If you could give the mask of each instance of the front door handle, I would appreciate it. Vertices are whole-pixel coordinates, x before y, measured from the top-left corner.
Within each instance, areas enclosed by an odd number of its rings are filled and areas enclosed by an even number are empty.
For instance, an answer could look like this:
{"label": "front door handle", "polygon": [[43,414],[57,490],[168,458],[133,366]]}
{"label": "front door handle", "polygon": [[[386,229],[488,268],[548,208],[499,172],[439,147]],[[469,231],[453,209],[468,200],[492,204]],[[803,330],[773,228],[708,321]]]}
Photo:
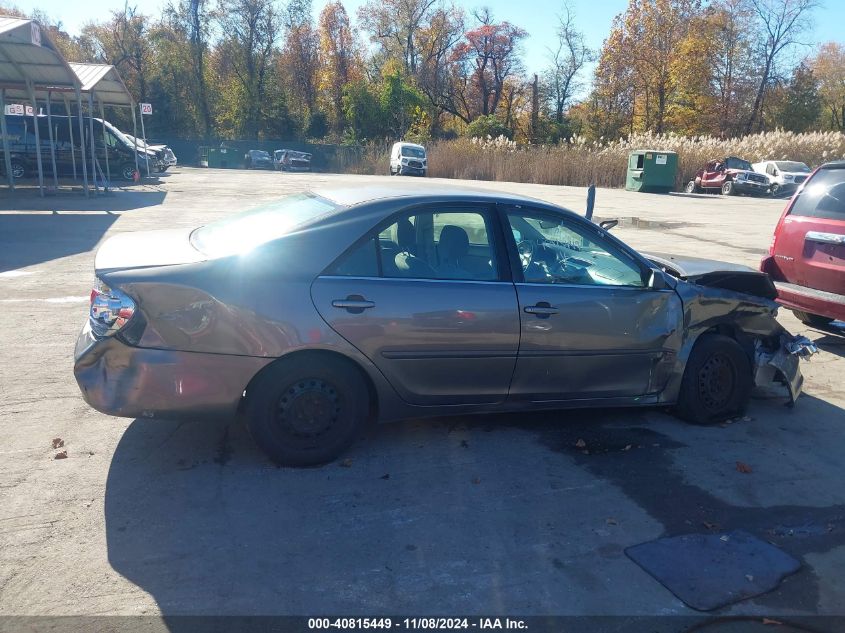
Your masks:
{"label": "front door handle", "polygon": [[524,307],[524,312],[535,315],[539,318],[547,318],[550,316],[559,312],[558,308],[553,306],[547,302],[538,302],[536,305]]}
{"label": "front door handle", "polygon": [[336,308],[345,309],[349,312],[355,314],[360,314],[366,309],[375,307],[375,302],[367,300],[362,295],[350,295],[345,299],[337,299],[332,301],[332,306]]}

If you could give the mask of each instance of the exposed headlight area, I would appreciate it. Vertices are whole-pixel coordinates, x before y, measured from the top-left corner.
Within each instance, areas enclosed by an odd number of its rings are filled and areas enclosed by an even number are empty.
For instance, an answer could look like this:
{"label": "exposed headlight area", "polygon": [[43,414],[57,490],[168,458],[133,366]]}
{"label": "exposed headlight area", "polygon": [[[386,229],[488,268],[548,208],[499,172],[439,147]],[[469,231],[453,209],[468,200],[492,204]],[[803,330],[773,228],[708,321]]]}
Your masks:
{"label": "exposed headlight area", "polygon": [[112,336],[124,328],[129,321],[135,314],[136,304],[127,294],[118,289],[109,287],[100,279],[96,277],[90,295],[89,323],[94,337],[101,338]]}

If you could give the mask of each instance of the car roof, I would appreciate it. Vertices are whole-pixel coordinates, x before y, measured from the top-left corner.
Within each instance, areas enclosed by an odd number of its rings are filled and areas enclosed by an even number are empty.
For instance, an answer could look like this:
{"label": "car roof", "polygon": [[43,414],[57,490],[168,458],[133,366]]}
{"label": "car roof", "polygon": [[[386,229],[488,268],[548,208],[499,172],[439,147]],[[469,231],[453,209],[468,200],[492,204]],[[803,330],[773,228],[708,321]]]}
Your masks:
{"label": "car roof", "polygon": [[350,207],[369,202],[392,199],[419,202],[442,200],[461,202],[475,201],[492,203],[499,202],[523,203],[538,206],[560,208],[546,202],[533,198],[510,193],[456,185],[425,181],[423,182],[400,183],[390,182],[341,187],[329,187],[312,189],[311,193],[327,199],[339,205]]}
{"label": "car roof", "polygon": [[425,149],[424,146],[416,143],[400,141],[395,143],[394,142],[394,146],[407,147],[412,147],[416,148]]}

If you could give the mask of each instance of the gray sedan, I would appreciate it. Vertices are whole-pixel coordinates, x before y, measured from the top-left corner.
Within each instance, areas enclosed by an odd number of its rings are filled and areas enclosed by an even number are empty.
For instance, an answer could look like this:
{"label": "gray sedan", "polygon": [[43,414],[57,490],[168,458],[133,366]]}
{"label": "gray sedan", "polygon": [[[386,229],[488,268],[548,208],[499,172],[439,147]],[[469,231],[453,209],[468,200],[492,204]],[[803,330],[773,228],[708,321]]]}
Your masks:
{"label": "gray sedan", "polygon": [[714,423],[743,412],[755,383],[778,383],[791,402],[801,393],[798,358],[814,351],[808,340],[789,335],[776,321],[775,291],[767,276],[749,269],[705,261],[641,255],[600,227],[567,210],[530,198],[439,186],[389,186],[336,189],[292,196],[199,228],[123,234],[110,238],[97,252],[89,317],[76,345],[74,373],[86,401],[101,412],[130,418],[243,414],[256,443],[276,462],[293,465],[321,464],[338,456],[370,421],[510,410],[623,406],[668,406],[693,423]]}

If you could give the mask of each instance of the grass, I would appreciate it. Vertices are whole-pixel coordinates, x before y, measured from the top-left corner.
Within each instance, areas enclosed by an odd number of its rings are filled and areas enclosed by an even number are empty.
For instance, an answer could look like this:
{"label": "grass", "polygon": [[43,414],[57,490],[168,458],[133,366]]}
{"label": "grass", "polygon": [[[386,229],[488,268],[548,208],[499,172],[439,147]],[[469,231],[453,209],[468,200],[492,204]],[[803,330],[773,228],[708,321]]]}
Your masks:
{"label": "grass", "polygon": [[[766,160],[791,160],[802,161],[813,167],[825,162],[845,158],[845,134],[837,132],[796,133],[777,131],[730,139],[711,137],[686,137],[674,135],[637,134],[627,139],[591,142],[578,136],[567,143],[551,146],[521,146],[504,138],[482,140],[478,139],[461,139],[430,144],[428,148],[429,175],[433,177],[534,183],[556,185],[585,186],[593,183],[601,187],[624,188],[628,153],[634,149],[668,150],[678,152],[679,166],[675,189],[681,190],[703,164],[712,159],[736,156],[755,162]],[[383,141],[356,148],[345,148],[338,153],[333,168],[343,173],[388,174],[390,144]]]}

